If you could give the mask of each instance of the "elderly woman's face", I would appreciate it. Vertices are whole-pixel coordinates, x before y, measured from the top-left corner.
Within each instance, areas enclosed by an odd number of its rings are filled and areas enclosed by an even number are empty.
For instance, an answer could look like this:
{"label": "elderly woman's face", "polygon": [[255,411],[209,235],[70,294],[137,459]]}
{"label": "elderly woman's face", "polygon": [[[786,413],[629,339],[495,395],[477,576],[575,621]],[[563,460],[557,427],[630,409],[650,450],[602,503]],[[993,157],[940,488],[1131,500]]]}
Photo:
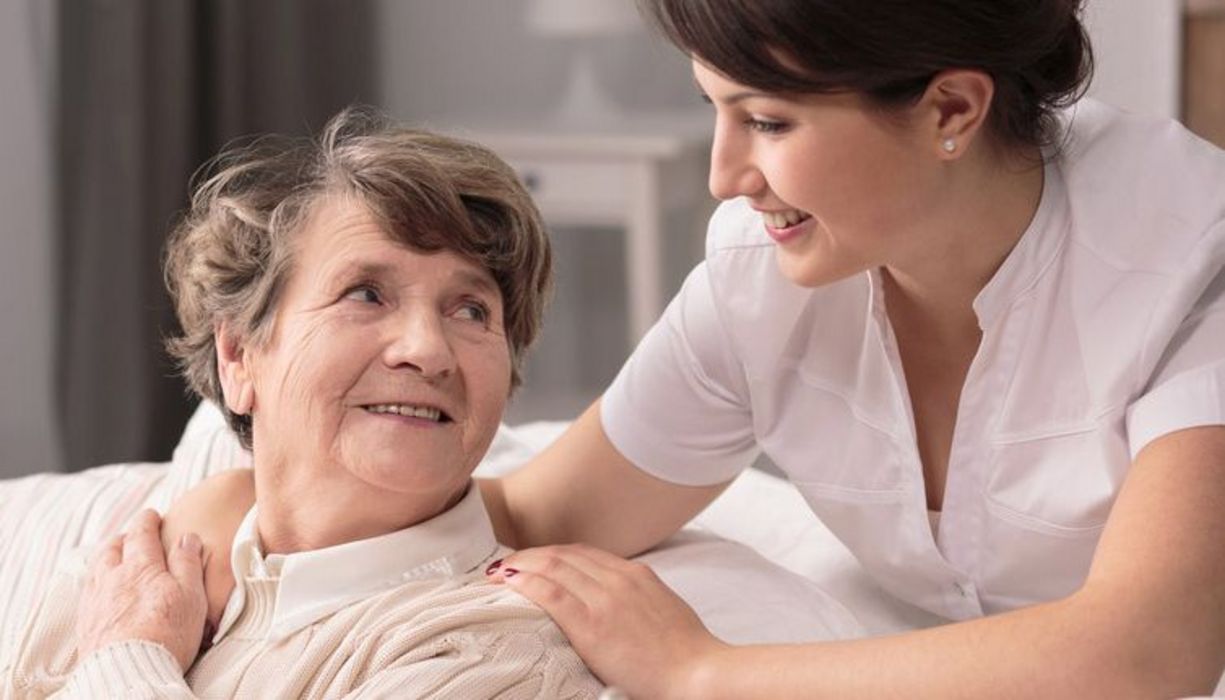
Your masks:
{"label": "elderly woman's face", "polygon": [[317,490],[371,488],[444,501],[461,491],[492,439],[507,400],[511,371],[500,290],[487,270],[450,252],[425,254],[393,241],[360,202],[338,197],[322,200],[295,240],[294,269],[282,294],[271,339],[265,345],[247,350],[253,394],[256,461],[284,462],[291,472],[313,465],[322,472],[312,475]]}

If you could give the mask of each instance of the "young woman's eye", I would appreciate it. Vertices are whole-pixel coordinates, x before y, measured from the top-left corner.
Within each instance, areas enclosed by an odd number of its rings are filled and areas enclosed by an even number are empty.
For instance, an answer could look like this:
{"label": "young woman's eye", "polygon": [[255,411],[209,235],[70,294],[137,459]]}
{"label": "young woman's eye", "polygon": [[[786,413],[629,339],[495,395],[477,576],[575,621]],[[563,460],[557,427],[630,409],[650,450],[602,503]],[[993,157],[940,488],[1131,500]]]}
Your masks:
{"label": "young woman's eye", "polygon": [[382,304],[382,298],[377,288],[371,285],[359,285],[351,288],[345,292],[344,297],[346,299],[371,304]]}
{"label": "young woman's eye", "polygon": [[750,130],[765,134],[779,134],[784,132],[789,128],[788,124],[784,122],[755,118],[747,118],[744,123]]}

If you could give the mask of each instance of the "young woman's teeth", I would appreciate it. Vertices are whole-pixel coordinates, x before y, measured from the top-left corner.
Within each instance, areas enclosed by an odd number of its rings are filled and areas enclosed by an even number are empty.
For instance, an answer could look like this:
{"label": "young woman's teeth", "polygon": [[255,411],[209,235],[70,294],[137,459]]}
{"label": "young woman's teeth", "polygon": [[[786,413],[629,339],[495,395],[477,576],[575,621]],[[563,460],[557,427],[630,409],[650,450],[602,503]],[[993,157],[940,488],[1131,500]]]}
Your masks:
{"label": "young woman's teeth", "polygon": [[423,418],[437,422],[441,420],[442,416],[441,411],[435,408],[421,407],[416,407],[408,405],[394,404],[383,404],[381,405],[373,405],[365,407],[367,411],[378,414],[389,413],[409,417]]}
{"label": "young woman's teeth", "polygon": [[796,225],[809,218],[810,215],[797,210],[789,210],[780,212],[763,212],[763,217],[767,225],[774,229],[785,229]]}

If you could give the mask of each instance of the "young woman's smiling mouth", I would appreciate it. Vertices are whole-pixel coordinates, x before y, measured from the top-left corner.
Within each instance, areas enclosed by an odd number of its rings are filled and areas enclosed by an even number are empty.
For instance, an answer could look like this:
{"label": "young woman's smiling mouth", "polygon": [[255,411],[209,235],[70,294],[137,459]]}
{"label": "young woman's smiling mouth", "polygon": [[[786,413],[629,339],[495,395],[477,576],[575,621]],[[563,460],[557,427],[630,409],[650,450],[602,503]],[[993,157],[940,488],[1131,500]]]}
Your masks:
{"label": "young woman's smiling mouth", "polygon": [[761,211],[767,234],[778,243],[784,243],[802,234],[809,228],[808,224],[812,219],[812,215],[796,209],[773,211]]}

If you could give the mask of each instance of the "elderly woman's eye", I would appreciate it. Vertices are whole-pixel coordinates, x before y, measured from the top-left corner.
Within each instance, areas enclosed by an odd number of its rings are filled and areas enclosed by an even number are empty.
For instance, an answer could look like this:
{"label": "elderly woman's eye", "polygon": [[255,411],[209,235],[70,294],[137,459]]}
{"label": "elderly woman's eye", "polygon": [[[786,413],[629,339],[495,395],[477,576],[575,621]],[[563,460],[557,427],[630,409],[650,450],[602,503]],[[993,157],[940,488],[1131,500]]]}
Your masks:
{"label": "elderly woman's eye", "polygon": [[490,313],[488,309],[484,304],[477,302],[466,302],[459,308],[458,313],[461,318],[472,321],[482,323],[486,323],[490,317]]}
{"label": "elderly woman's eye", "polygon": [[349,289],[345,293],[343,298],[366,303],[380,304],[382,300],[377,289],[369,285],[360,285]]}

